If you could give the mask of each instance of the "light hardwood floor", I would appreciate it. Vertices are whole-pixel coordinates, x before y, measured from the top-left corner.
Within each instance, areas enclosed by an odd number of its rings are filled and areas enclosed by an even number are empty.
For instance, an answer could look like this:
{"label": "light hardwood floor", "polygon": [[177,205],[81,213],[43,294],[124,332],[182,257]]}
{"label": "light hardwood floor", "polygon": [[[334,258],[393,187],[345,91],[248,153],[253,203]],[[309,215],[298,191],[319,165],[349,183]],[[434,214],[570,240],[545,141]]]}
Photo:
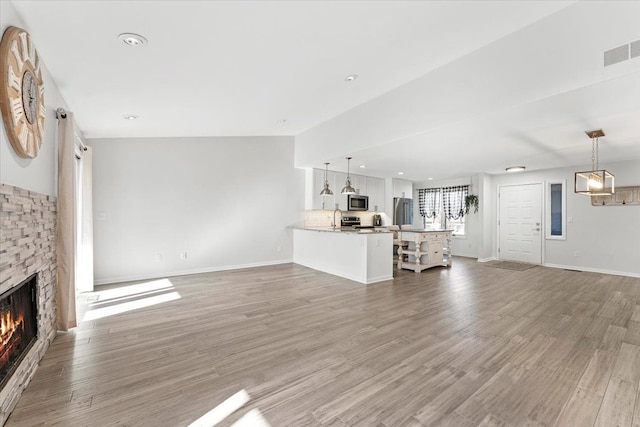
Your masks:
{"label": "light hardwood floor", "polygon": [[251,396],[249,402],[220,423],[229,426],[256,408],[271,426],[491,426],[514,425],[549,426],[640,426],[640,279],[538,267],[522,272],[487,267],[470,259],[456,258],[453,267],[432,269],[419,273],[394,270],[395,280],[367,286],[292,264],[172,278],[136,288],[130,283],[109,286],[81,299],[86,318],[74,332],[59,335],[47,352],[35,376],[8,421],[7,426],[61,425],[70,426],[186,426],[243,389]]}

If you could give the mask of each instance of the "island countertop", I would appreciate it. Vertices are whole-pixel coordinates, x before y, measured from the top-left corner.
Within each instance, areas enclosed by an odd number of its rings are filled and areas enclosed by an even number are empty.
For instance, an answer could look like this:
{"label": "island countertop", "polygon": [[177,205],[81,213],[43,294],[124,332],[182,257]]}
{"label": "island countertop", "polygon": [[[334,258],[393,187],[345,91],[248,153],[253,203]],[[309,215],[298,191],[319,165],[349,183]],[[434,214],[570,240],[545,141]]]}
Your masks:
{"label": "island countertop", "polygon": [[385,227],[377,227],[373,229],[369,228],[363,229],[356,229],[349,227],[335,227],[337,228],[323,226],[325,227],[296,226],[293,227],[293,229],[324,232],[339,233],[364,234],[393,233]]}
{"label": "island countertop", "polygon": [[402,229],[396,231],[401,232],[406,233],[404,232],[413,233],[430,233],[447,232],[451,232],[454,230],[450,229]]}

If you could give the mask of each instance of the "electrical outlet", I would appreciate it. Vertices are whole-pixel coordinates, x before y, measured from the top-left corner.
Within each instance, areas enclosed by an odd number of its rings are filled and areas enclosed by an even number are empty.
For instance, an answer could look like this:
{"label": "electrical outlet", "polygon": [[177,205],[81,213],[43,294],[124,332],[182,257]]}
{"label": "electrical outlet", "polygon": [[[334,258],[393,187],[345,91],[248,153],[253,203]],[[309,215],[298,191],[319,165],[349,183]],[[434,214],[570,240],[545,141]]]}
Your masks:
{"label": "electrical outlet", "polygon": [[279,254],[282,250],[282,247],[281,246],[277,246],[277,251]]}
{"label": "electrical outlet", "polygon": [[161,262],[162,260],[162,254],[156,254],[155,258],[156,262]]}
{"label": "electrical outlet", "polygon": [[580,255],[580,251],[575,251],[574,253],[574,257],[579,257]]}
{"label": "electrical outlet", "polygon": [[180,255],[180,259],[182,260],[186,260],[187,258],[187,252],[182,252]]}

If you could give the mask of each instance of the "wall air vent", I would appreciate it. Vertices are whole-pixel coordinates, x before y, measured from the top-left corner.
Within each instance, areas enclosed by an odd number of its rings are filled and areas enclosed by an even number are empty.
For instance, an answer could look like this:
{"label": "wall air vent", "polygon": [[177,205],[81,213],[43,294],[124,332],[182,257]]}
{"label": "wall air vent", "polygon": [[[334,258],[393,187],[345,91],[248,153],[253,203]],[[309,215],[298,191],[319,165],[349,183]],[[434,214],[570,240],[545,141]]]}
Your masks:
{"label": "wall air vent", "polygon": [[604,65],[605,67],[628,60],[629,58],[629,44],[624,45],[604,52]]}
{"label": "wall air vent", "polygon": [[640,57],[640,40],[638,40],[636,41],[631,43],[630,46],[630,57],[633,58]]}

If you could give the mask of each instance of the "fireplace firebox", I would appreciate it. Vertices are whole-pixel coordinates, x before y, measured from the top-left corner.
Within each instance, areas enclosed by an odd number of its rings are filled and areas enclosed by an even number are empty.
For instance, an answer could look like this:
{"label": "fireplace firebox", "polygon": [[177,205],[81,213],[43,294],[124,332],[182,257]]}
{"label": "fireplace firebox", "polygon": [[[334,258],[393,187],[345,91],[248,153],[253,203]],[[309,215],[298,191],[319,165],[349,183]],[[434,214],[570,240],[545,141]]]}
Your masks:
{"label": "fireplace firebox", "polygon": [[36,295],[37,275],[34,274],[17,286],[0,295],[0,329],[1,333],[0,362],[0,389],[2,389],[37,338],[37,304]]}

